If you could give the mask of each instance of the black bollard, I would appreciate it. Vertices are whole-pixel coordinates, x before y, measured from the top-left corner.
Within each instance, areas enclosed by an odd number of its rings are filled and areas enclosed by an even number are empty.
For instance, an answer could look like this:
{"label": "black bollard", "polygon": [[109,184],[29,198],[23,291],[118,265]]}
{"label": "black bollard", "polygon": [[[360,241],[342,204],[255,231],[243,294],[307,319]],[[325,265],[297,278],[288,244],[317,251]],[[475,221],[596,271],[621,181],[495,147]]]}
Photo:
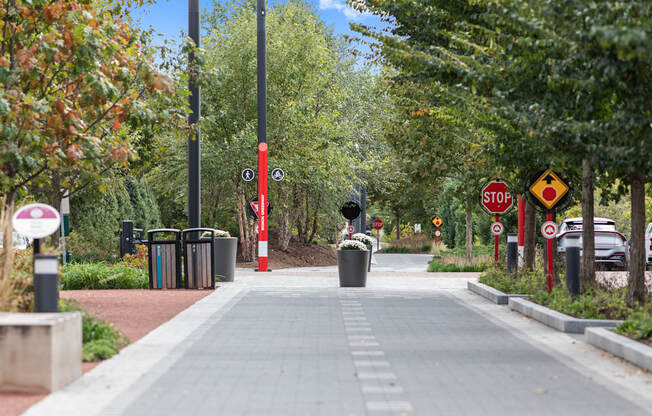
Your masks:
{"label": "black bollard", "polygon": [[34,312],[58,312],[58,302],[59,298],[58,287],[58,255],[34,254]]}
{"label": "black bollard", "polygon": [[580,280],[579,276],[580,272],[580,253],[581,241],[579,235],[566,235],[566,286],[569,293],[572,297],[577,297],[580,293]]}
{"label": "black bollard", "polygon": [[507,233],[507,270],[509,274],[515,274],[517,270],[518,262],[518,235],[515,233]]}
{"label": "black bollard", "polygon": [[122,228],[120,234],[120,258],[123,258],[125,254],[135,254],[134,235],[134,225],[133,221],[129,220],[122,220]]}

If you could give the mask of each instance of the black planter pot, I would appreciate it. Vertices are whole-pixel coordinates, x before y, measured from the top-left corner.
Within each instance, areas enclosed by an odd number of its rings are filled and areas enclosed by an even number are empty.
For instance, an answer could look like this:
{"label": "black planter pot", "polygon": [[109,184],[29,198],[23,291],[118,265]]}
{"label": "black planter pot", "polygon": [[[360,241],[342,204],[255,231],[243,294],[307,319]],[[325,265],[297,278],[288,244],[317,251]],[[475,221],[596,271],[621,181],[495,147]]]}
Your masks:
{"label": "black planter pot", "polygon": [[340,287],[366,287],[366,282],[369,260],[369,251],[357,250],[337,250],[338,262],[338,270],[340,285]]}
{"label": "black planter pot", "polygon": [[236,261],[237,245],[237,237],[219,237],[214,239],[215,275],[215,281],[224,282],[233,282]]}

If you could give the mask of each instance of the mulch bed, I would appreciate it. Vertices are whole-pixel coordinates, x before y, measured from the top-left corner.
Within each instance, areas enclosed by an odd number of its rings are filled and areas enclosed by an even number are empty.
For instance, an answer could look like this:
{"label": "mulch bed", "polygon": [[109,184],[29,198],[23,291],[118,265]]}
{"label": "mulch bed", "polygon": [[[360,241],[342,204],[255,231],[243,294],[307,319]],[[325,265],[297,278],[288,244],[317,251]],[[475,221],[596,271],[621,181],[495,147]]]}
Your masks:
{"label": "mulch bed", "polygon": [[[208,290],[79,290],[60,292],[61,298],[73,299],[91,315],[112,323],[115,327],[124,332],[131,342],[135,342],[157,327],[166,322],[185,309],[212,292]],[[13,393],[3,392],[0,395],[0,416],[17,416],[48,395],[46,394]],[[87,372],[100,362],[83,363],[83,372]]]}

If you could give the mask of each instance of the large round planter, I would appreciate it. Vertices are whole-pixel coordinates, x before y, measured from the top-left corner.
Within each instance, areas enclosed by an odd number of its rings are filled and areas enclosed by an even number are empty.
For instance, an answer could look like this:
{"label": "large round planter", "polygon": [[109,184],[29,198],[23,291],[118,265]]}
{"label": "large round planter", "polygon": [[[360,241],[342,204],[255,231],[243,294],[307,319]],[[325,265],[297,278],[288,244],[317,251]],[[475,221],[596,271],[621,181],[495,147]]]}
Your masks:
{"label": "large round planter", "polygon": [[219,237],[214,239],[215,273],[215,282],[233,282],[235,269],[237,248],[237,237]]}
{"label": "large round planter", "polygon": [[338,270],[340,285],[340,287],[366,287],[366,282],[369,258],[369,251],[357,250],[337,250],[338,264]]}

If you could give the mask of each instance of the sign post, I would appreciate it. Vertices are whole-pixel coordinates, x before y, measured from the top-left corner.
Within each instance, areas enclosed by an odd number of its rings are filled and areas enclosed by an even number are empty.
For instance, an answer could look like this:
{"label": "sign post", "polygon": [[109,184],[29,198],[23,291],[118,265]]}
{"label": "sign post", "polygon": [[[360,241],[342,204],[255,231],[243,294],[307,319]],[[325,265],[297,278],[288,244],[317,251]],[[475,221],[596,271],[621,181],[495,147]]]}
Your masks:
{"label": "sign post", "polygon": [[383,228],[384,224],[383,220],[378,218],[379,219],[374,219],[372,224],[374,229],[376,230],[377,238],[377,250],[380,250],[380,230]]}
{"label": "sign post", "polygon": [[440,234],[439,228],[443,223],[443,221],[440,216],[436,215],[431,219],[431,223],[436,229],[435,233],[436,239],[436,245],[438,249],[439,247],[439,237],[441,233]]}
{"label": "sign post", "polygon": [[58,211],[49,205],[38,203],[34,203],[19,208],[12,218],[12,224],[16,232],[34,239],[34,255],[33,260],[35,312],[58,312],[58,261],[56,255],[40,255],[40,240],[56,232],[60,228],[61,218]]}
{"label": "sign post", "polygon": [[491,230],[494,235],[494,264],[497,265],[499,254],[499,237],[505,229],[499,221],[499,216],[508,213],[512,208],[514,204],[514,200],[513,196],[509,190],[508,184],[504,180],[497,179],[485,184],[480,193],[480,203],[484,210],[491,215],[495,215],[495,222],[491,225]]}
{"label": "sign post", "polygon": [[343,204],[340,211],[345,218],[349,221],[347,231],[349,234],[349,240],[354,232],[353,220],[359,217],[361,212],[361,208],[359,204],[355,201],[349,200]]}
{"label": "sign post", "polygon": [[[258,163],[258,196],[261,207],[265,207],[268,202],[268,188],[267,184],[268,174],[268,147],[266,137],[267,109],[266,86],[266,0],[257,0],[257,109]],[[268,219],[266,209],[260,209],[258,228],[258,272],[268,272]]]}
{"label": "sign post", "polygon": [[550,169],[546,169],[531,183],[528,189],[536,204],[547,212],[547,221],[542,224],[541,231],[542,235],[547,239],[547,257],[548,279],[548,292],[551,292],[554,274],[554,265],[553,240],[556,236],[557,230],[557,225],[551,220],[553,219],[552,212],[555,207],[568,200],[570,186]]}

